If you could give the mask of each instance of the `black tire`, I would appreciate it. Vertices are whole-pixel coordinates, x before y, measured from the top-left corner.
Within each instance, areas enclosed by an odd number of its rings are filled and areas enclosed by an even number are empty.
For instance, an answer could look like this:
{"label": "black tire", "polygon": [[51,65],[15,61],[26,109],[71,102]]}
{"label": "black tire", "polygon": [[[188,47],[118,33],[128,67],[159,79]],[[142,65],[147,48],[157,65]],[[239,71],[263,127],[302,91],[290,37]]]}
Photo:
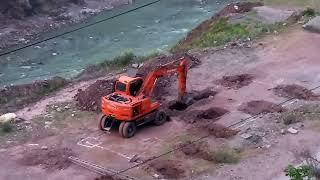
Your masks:
{"label": "black tire", "polygon": [[126,122],[124,121],[120,123],[119,127],[118,131],[119,130],[120,137],[121,135],[123,137],[124,136],[123,133],[123,128]]}
{"label": "black tire", "polygon": [[103,115],[101,115],[99,125],[100,130],[105,131],[107,130],[103,127],[105,127],[106,119],[107,121],[107,116]]}
{"label": "black tire", "polygon": [[127,122],[123,125],[122,136],[122,137],[126,138],[130,138],[130,137],[134,136],[134,135],[136,131],[136,124],[133,122]]}
{"label": "black tire", "polygon": [[155,115],[155,117],[154,124],[158,126],[162,125],[167,121],[167,117],[165,113],[162,111],[157,111]]}

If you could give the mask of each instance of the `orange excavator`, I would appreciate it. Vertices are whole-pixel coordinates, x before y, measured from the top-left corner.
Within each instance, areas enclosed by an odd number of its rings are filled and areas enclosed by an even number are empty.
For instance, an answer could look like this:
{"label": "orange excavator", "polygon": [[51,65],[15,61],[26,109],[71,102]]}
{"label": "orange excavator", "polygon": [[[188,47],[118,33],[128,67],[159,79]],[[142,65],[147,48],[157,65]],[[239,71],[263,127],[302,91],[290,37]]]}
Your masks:
{"label": "orange excavator", "polygon": [[169,75],[178,74],[179,87],[178,102],[183,102],[186,91],[186,82],[188,67],[188,62],[186,58],[182,57],[180,59],[161,66],[155,70],[149,72],[145,79],[138,77],[121,76],[114,84],[114,92],[106,96],[102,97],[102,112],[103,114],[100,119],[100,129],[104,131],[110,131],[113,126],[120,123],[119,128],[119,133],[122,137],[127,138],[134,136],[137,126],[153,121],[155,125],[162,125],[167,121],[167,117],[165,113],[159,109],[160,103],[152,100],[151,96],[157,80],[158,78]]}

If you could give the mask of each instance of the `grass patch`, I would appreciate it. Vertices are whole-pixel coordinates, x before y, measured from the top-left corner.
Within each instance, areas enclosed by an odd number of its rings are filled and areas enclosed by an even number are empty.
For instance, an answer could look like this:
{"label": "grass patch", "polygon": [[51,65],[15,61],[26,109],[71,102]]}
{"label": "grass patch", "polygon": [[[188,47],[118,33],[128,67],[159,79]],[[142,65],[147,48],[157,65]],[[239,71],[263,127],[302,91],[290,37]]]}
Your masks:
{"label": "grass patch", "polygon": [[222,149],[224,150],[220,150],[213,152],[212,153],[212,157],[215,163],[219,163],[232,164],[238,163],[240,160],[240,155],[238,151],[229,149]]}
{"label": "grass patch", "polygon": [[222,18],[215,23],[211,24],[209,30],[205,32],[199,37],[195,39],[191,43],[188,47],[180,47],[180,43],[176,45],[170,50],[174,52],[188,50],[194,48],[200,48],[220,46],[229,42],[235,41],[239,39],[248,39],[248,38],[252,39],[264,34],[272,33],[276,31],[280,31],[284,27],[283,23],[270,24],[270,25],[260,23],[260,22],[249,21],[241,24],[234,24],[228,23],[227,19]]}
{"label": "grass patch", "polygon": [[121,69],[122,68],[126,67],[132,63],[141,63],[147,60],[155,57],[160,55],[160,51],[151,51],[151,52],[144,55],[137,56],[131,51],[130,50],[123,52],[121,55],[114,58],[110,60],[108,59],[98,64],[89,66],[76,77],[75,76],[75,80],[86,80],[96,78],[103,76],[108,72],[112,72],[112,71]]}
{"label": "grass patch", "polygon": [[221,19],[216,23],[211,26],[209,30],[202,35],[199,39],[195,40],[191,46],[192,47],[205,48],[203,47],[218,46],[224,44],[227,42],[238,39],[248,37],[249,35],[250,34],[245,25],[237,24],[229,24],[226,19]]}

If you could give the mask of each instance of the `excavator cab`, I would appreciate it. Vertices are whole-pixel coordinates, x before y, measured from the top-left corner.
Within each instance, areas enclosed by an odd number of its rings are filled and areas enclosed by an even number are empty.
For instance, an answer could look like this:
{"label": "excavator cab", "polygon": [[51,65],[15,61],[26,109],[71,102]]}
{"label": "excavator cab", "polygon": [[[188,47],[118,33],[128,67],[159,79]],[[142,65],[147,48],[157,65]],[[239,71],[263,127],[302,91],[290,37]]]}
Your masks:
{"label": "excavator cab", "polygon": [[115,88],[114,86],[115,92],[122,94],[126,94],[126,95],[135,97],[141,88],[141,87],[143,83],[143,79],[139,77],[138,78],[134,78],[126,76],[121,76],[115,83]]}

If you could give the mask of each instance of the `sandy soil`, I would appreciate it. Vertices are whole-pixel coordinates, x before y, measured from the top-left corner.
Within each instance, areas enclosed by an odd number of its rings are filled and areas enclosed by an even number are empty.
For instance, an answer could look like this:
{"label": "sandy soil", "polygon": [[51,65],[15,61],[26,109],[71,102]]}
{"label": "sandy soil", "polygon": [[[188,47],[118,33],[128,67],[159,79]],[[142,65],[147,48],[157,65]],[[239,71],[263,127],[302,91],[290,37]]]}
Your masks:
{"label": "sandy soil", "polygon": [[[214,113],[211,120],[209,111],[196,118],[196,123],[200,118],[205,123],[230,126],[237,131],[236,135],[225,138],[218,138],[213,135],[203,140],[207,143],[206,148],[212,151],[225,148],[241,149],[241,160],[235,164],[220,164],[196,157],[190,157],[182,152],[174,152],[159,159],[159,164],[147,164],[140,168],[134,168],[126,173],[141,179],[152,179],[156,177],[202,179],[282,179],[284,175],[283,170],[289,164],[299,164],[301,160],[298,155],[303,151],[308,150],[318,153],[320,145],[319,139],[320,133],[316,126],[317,122],[303,122],[287,126],[278,122],[277,113],[271,113],[258,117],[249,115],[238,110],[240,105],[247,102],[262,100],[277,104],[287,99],[274,93],[272,89],[280,85],[296,84],[310,89],[319,85],[320,77],[318,55],[318,49],[320,45],[320,35],[304,31],[299,27],[293,27],[284,33],[270,35],[255,42],[248,48],[234,46],[229,48],[200,50],[191,52],[201,60],[201,64],[191,69],[188,75],[188,91],[200,91],[208,88],[218,92],[196,102],[182,111],[174,111],[175,115],[171,117],[171,121],[159,127],[148,125],[141,127],[133,138],[123,139],[119,136],[116,130],[109,134],[101,132],[97,127],[97,121],[98,115],[92,112],[85,112],[77,110],[73,105],[73,97],[80,86],[88,86],[91,82],[87,82],[67,88],[48,98],[41,101],[35,105],[18,112],[18,116],[22,116],[30,121],[32,126],[36,124],[44,124],[42,130],[53,132],[49,135],[43,135],[37,130],[27,130],[32,134],[39,134],[38,138],[24,139],[20,141],[13,136],[9,140],[1,140],[5,146],[1,149],[0,160],[8,162],[0,165],[0,176],[6,179],[19,179],[27,177],[32,179],[94,179],[98,175],[74,165],[60,166],[58,170],[34,164],[30,165],[21,163],[22,159],[33,151],[38,151],[43,146],[60,150],[66,148],[71,149],[72,153],[82,159],[107,167],[120,170],[133,166],[135,162],[128,161],[137,154],[142,161],[156,155],[167,151],[185,142],[199,138],[210,130],[207,126],[197,126],[193,123],[186,123],[184,114],[194,111],[205,111],[211,108],[220,108],[227,110],[218,117]],[[242,86],[229,86],[219,83],[224,76],[251,74],[252,78]],[[281,106],[289,110],[299,105],[319,102],[293,99]],[[167,87],[169,93],[162,98],[169,101],[176,98],[176,84]],[[46,109],[46,104],[68,101],[73,107],[60,109],[66,105],[58,105],[52,109]],[[292,126],[299,130],[298,134],[281,133],[281,129],[285,130]],[[243,138],[243,134],[250,134],[253,138]],[[320,90],[314,90],[314,94],[319,94]],[[243,119],[247,121],[233,125]],[[42,117],[43,113],[52,117]],[[40,115],[40,119],[33,116]],[[190,116],[190,121],[195,116]]]}

